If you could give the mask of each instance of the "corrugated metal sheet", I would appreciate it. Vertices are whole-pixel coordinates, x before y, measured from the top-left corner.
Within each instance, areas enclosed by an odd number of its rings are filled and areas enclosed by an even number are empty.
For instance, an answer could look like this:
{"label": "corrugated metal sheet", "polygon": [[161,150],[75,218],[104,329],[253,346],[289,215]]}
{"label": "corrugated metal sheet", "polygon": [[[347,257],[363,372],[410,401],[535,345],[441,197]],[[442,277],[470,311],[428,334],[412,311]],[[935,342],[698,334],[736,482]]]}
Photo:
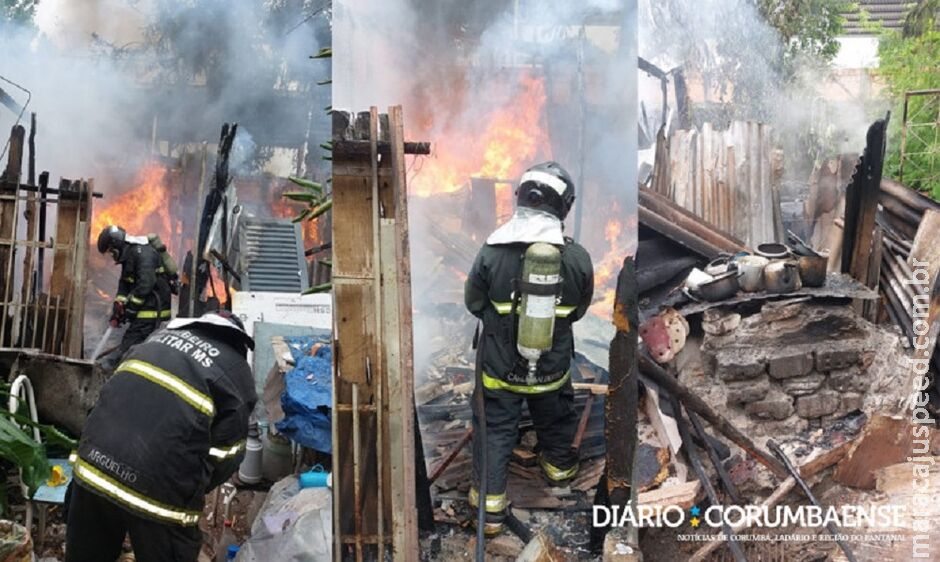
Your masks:
{"label": "corrugated metal sheet", "polygon": [[241,286],[242,291],[260,291],[294,293],[300,293],[308,288],[301,227],[287,220],[249,218],[242,221],[240,233],[240,246],[242,253],[243,272]]}
{"label": "corrugated metal sheet", "polygon": [[862,27],[860,11],[865,10],[871,22],[879,22],[887,29],[898,30],[902,28],[906,14],[916,2],[909,0],[857,0],[858,10],[844,14],[845,21],[843,33],[849,35],[870,35],[871,33]]}

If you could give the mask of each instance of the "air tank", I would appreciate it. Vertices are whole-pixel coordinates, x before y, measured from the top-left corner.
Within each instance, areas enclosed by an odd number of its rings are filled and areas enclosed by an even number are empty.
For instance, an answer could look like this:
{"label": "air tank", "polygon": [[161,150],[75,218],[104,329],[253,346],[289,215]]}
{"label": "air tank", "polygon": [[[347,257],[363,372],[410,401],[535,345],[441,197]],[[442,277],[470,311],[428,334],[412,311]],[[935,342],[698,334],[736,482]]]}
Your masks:
{"label": "air tank", "polygon": [[[561,252],[555,245],[539,242],[530,245],[525,254],[521,279],[525,282],[520,288],[519,314],[517,348],[519,352],[528,362],[528,383],[534,385],[537,363],[541,355],[552,348],[555,317],[556,298],[559,293],[558,286],[561,280]],[[534,290],[525,283],[535,286],[545,286],[545,291]]]}

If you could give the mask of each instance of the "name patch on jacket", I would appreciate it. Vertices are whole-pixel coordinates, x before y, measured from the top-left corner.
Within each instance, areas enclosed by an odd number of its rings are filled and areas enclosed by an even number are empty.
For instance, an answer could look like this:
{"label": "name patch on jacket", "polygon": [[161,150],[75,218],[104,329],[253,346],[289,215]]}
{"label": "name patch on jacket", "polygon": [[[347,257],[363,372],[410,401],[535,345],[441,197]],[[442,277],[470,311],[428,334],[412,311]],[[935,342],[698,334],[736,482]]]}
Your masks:
{"label": "name patch on jacket", "polygon": [[212,359],[220,355],[220,350],[212,344],[185,330],[180,330],[168,331],[170,330],[156,334],[150,341],[162,344],[187,354],[196,362],[206,368],[212,367],[213,363]]}
{"label": "name patch on jacket", "polygon": [[132,484],[136,482],[138,478],[137,471],[128,466],[117,461],[108,455],[94,448],[90,452],[87,459],[88,460],[113,476],[127,483]]}

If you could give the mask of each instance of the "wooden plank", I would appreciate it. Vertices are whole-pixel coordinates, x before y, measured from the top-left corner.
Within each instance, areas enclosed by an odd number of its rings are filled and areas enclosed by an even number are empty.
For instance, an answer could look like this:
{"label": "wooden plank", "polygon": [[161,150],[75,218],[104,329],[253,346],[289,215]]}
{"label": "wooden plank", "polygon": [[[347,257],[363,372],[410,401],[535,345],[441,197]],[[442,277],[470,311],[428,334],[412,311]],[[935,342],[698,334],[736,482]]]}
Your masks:
{"label": "wooden plank", "polygon": [[861,434],[843,460],[839,463],[833,476],[834,480],[844,485],[865,489],[874,489],[876,481],[876,470],[905,460],[909,453],[911,443],[910,420],[903,417],[893,417],[882,414],[875,414],[866,425]]}
{"label": "wooden plank", "polygon": [[74,358],[81,358],[83,353],[83,343],[85,303],[85,288],[87,281],[87,255],[89,244],[89,231],[90,225],[88,221],[83,220],[78,223],[78,234],[76,238],[76,247],[74,255],[73,280],[73,286],[71,290],[68,331],[66,336],[68,356]]}
{"label": "wooden plank", "polygon": [[695,505],[701,497],[702,488],[700,480],[694,480],[690,481],[669,485],[664,485],[657,489],[643,492],[638,495],[638,499],[639,505],[665,508],[672,505],[677,505],[684,509],[688,509]]}
{"label": "wooden plank", "polygon": [[393,208],[397,230],[395,236],[395,253],[397,272],[397,294],[398,318],[400,338],[399,345],[400,400],[401,416],[396,422],[400,424],[401,440],[402,469],[396,473],[399,482],[392,487],[401,488],[402,502],[392,505],[394,534],[398,540],[394,543],[395,560],[410,560],[419,552],[418,541],[415,468],[413,460],[415,456],[414,372],[412,300],[410,243],[405,153],[404,126],[401,106],[389,107],[389,135],[392,148],[391,163],[393,174]]}
{"label": "wooden plank", "polygon": [[[56,237],[57,248],[54,253],[51,280],[49,290],[51,297],[59,296],[65,302],[73,286],[70,278],[72,270],[73,252],[75,245],[75,238],[81,203],[77,197],[61,197],[57,206]],[[78,183],[63,179],[60,183],[60,191],[64,196],[66,193],[73,194],[79,187]],[[69,248],[65,250],[58,249],[59,244]]]}

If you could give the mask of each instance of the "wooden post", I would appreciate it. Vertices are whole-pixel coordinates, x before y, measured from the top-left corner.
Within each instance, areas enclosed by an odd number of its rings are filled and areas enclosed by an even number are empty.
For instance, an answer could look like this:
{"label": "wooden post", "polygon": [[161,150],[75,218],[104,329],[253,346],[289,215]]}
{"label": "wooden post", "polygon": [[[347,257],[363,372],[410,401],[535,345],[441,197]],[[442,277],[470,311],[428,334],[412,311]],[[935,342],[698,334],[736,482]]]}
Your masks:
{"label": "wooden post", "polygon": [[81,358],[83,351],[83,326],[85,307],[85,288],[87,280],[87,256],[89,245],[89,231],[92,214],[91,204],[93,200],[94,180],[80,182],[77,230],[72,268],[72,285],[70,297],[68,332],[66,338],[68,345],[67,356],[74,358]]}
{"label": "wooden post", "polygon": [[0,318],[0,346],[7,345],[3,340],[7,332],[6,328],[7,318],[7,294],[12,295],[12,260],[14,259],[15,247],[13,240],[16,234],[16,210],[18,202],[16,198],[19,192],[24,152],[25,128],[19,124],[12,128],[9,142],[8,159],[6,167],[0,177],[0,194],[4,197],[0,202],[0,239],[5,240],[0,249],[0,294],[3,300],[2,311]]}
{"label": "wooden post", "polygon": [[[610,380],[605,405],[605,435],[607,446],[605,472],[594,503],[623,508],[629,504],[636,505],[637,493],[634,481],[638,435],[637,431],[638,411],[638,371],[636,359],[638,346],[638,307],[635,263],[632,257],[627,257],[618,276],[613,316],[616,333],[611,343],[609,363]],[[623,542],[633,547],[638,547],[638,528],[630,527],[599,531],[606,534],[604,551],[609,551],[608,545],[613,542]],[[600,537],[595,536],[592,542],[598,543]]]}
{"label": "wooden post", "polygon": [[414,420],[411,300],[404,155],[406,150],[400,108],[391,108],[388,116],[373,112],[354,115],[334,111],[333,214],[333,276],[335,309],[343,312],[335,317],[333,446],[334,488],[334,534],[338,558],[346,545],[353,545],[357,557],[384,559],[389,536],[393,560],[412,560],[418,556],[414,474]]}
{"label": "wooden post", "polygon": [[399,337],[397,350],[399,383],[396,390],[393,386],[389,402],[396,407],[389,428],[391,436],[400,440],[400,446],[392,448],[393,468],[396,461],[401,469],[392,472],[393,553],[396,561],[412,560],[418,553],[418,542],[415,465],[415,422],[413,336],[409,226],[406,175],[404,127],[401,106],[389,107],[389,138],[391,146],[392,195],[394,203],[394,219],[396,227],[394,239],[394,256],[397,269],[397,302],[390,303],[391,307],[399,309],[397,314]]}

